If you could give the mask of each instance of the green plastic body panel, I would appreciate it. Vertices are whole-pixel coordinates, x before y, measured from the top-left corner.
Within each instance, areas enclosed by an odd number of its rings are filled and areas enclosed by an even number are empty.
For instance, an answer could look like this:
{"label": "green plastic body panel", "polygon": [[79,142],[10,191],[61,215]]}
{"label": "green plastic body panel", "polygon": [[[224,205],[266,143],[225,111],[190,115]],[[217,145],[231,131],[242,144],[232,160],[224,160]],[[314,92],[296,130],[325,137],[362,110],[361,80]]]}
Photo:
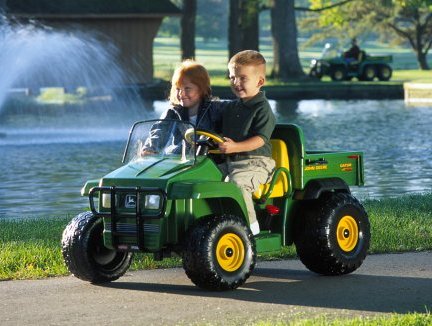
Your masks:
{"label": "green plastic body panel", "polygon": [[269,254],[279,252],[281,249],[282,240],[281,238],[281,234],[275,233],[271,233],[263,232],[255,238],[256,243],[256,247],[257,253],[264,254],[264,253]]}
{"label": "green plastic body panel", "polygon": [[[153,188],[160,189],[166,196],[162,214],[157,217],[145,217],[143,224],[144,232],[144,248],[138,248],[137,227],[137,218],[134,210],[122,209],[119,213],[123,214],[117,222],[120,228],[124,228],[130,232],[128,236],[123,235],[115,238],[117,249],[122,250],[153,252],[159,252],[163,250],[174,251],[180,247],[187,231],[196,220],[208,216],[236,215],[242,217],[248,223],[247,212],[242,194],[239,188],[232,183],[222,181],[222,175],[214,161],[206,156],[198,156],[196,162],[182,162],[171,158],[159,159],[155,158],[127,164],[113,171],[100,179],[88,181],[81,192],[87,196],[91,188],[97,186],[102,187]],[[305,151],[305,143],[302,129],[293,124],[277,124],[271,138],[284,140],[288,154],[288,166],[281,167],[288,173],[291,184],[290,189],[283,196],[270,198],[264,196],[256,202],[257,217],[261,225],[265,224],[269,216],[266,210],[266,205],[273,205],[280,208],[280,212],[273,216],[268,231],[263,231],[256,237],[257,253],[268,253],[280,251],[281,246],[293,244],[293,222],[302,199],[300,195],[312,180],[336,179],[349,186],[360,186],[364,184],[363,152]],[[101,209],[105,223],[104,238],[106,247],[113,248],[109,209]]]}
{"label": "green plastic body panel", "polygon": [[292,184],[294,189],[299,189],[303,188],[303,164],[305,152],[304,145],[304,138],[302,130],[297,125],[291,124],[277,124],[271,138],[279,139],[283,140],[287,146],[289,161],[289,167],[287,167],[291,174]]}
{"label": "green plastic body panel", "polygon": [[[139,164],[134,163],[123,166],[102,178],[99,184],[101,186],[132,187],[153,187],[161,189],[167,194],[164,215],[158,219],[145,219],[144,228],[149,232],[145,232],[144,245],[146,251],[155,252],[167,246],[174,246],[180,242],[189,226],[193,224],[195,220],[208,215],[234,214],[243,217],[247,221],[246,207],[240,189],[232,183],[222,181],[222,174],[213,161],[206,157],[199,157],[196,163],[179,165],[177,160],[170,160],[152,161]],[[105,245],[112,248],[111,217],[104,217],[105,229],[104,233]],[[118,242],[122,243],[127,250],[137,250],[137,238],[133,236],[119,237]],[[136,218],[132,209],[128,213],[126,209],[123,213],[132,215],[127,218],[122,218],[121,223],[136,233]]]}
{"label": "green plastic body panel", "polygon": [[346,184],[360,186],[364,185],[364,181],[363,152],[318,152],[306,152],[304,160],[304,178],[303,183],[305,184],[311,180],[321,178],[338,178],[344,181]]}
{"label": "green plastic body panel", "polygon": [[332,178],[334,177],[343,179],[349,186],[360,186],[364,185],[364,177],[363,152],[347,152],[317,151],[305,151],[304,144],[304,136],[301,128],[293,124],[281,125],[278,124],[272,134],[272,138],[282,139],[287,145],[289,160],[289,170],[291,174],[292,183],[294,190],[303,190],[308,181],[313,179]]}
{"label": "green plastic body panel", "polygon": [[91,180],[87,181],[83,187],[82,186],[81,192],[81,196],[88,196],[90,191],[93,187],[95,187],[99,185],[100,179],[95,179],[97,180]]}

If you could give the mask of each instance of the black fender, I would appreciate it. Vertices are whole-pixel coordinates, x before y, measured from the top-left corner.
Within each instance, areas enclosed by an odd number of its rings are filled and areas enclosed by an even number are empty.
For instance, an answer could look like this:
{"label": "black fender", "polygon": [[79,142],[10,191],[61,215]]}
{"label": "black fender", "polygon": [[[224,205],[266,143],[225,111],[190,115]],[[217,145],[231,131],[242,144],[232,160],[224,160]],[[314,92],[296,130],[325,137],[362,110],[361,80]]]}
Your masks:
{"label": "black fender", "polygon": [[350,194],[351,193],[348,184],[340,178],[325,178],[319,179],[310,180],[306,185],[302,193],[302,199],[306,200],[313,199],[318,199],[322,193],[327,192],[342,192]]}

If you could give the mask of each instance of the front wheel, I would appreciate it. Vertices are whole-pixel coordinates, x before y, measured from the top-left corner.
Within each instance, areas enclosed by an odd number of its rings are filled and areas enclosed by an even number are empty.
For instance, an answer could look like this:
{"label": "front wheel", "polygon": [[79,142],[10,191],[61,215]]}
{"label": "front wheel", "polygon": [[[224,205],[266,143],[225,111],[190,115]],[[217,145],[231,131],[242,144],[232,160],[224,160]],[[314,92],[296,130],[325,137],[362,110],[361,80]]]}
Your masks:
{"label": "front wheel", "polygon": [[119,252],[105,247],[103,240],[103,220],[94,216],[92,212],[85,212],[78,215],[68,224],[63,233],[62,242],[62,252],[65,263],[71,273],[80,279],[94,283],[103,283],[115,280],[124,275],[131,263],[132,257],[132,253],[128,252]]}
{"label": "front wheel", "polygon": [[295,238],[294,240],[299,258],[308,269],[314,272],[325,275],[336,275],[347,274],[352,272],[359,268],[366,256],[370,241],[370,226],[367,214],[358,200],[351,195],[346,193],[327,193],[317,200],[313,202],[305,203],[302,215],[297,217],[296,222]]}
{"label": "front wheel", "polygon": [[311,68],[311,69],[309,73],[309,77],[318,79],[319,81],[322,77],[322,74],[317,71],[316,67],[315,67]]}
{"label": "front wheel", "polygon": [[336,66],[331,69],[331,71],[330,76],[333,81],[344,81],[346,78],[347,72],[344,66]]}
{"label": "front wheel", "polygon": [[254,268],[256,260],[256,255],[255,242],[252,234],[250,230],[241,218],[234,216],[227,216],[213,216],[200,219],[190,230],[186,238],[186,244],[183,253],[183,266],[186,273],[193,283],[199,287],[210,290],[225,290],[234,289],[243,284],[250,275]]}

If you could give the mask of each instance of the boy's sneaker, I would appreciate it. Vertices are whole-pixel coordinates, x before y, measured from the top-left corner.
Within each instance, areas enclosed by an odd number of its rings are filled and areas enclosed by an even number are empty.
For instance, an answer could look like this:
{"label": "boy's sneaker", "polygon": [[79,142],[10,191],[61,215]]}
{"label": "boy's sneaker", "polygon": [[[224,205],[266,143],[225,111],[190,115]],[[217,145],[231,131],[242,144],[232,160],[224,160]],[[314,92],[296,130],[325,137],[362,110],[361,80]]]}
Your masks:
{"label": "boy's sneaker", "polygon": [[256,235],[260,233],[260,229],[259,224],[258,222],[253,222],[255,223],[250,224],[250,228],[254,236],[255,235]]}

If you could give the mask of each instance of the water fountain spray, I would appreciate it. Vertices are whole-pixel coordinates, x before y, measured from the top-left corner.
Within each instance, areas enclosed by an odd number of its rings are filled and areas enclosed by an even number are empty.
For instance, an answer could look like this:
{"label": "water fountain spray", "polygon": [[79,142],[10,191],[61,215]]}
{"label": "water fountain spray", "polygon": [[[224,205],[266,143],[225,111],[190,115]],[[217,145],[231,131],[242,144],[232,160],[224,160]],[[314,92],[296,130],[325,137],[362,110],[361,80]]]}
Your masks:
{"label": "water fountain spray", "polygon": [[129,80],[116,60],[117,50],[107,38],[98,34],[80,31],[77,28],[59,31],[35,22],[24,24],[13,22],[0,15],[0,70],[3,74],[0,78],[0,111],[7,97],[13,90],[26,89],[33,93],[38,93],[42,87],[63,87],[68,92],[75,92],[78,87],[85,88],[94,92],[115,88],[127,84]]}

